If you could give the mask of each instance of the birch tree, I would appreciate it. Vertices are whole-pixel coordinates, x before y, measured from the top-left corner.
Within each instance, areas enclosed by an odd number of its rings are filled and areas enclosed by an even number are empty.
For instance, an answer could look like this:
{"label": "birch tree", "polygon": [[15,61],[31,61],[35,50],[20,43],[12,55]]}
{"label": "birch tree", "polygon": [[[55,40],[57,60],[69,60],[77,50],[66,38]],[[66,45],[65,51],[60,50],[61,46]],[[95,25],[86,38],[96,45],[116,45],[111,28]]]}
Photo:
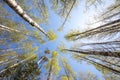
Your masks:
{"label": "birch tree", "polygon": [[29,17],[21,7],[22,6],[19,6],[15,0],[5,0],[6,3],[19,15],[26,21],[31,25],[35,27],[41,31],[41,32],[47,36],[47,34],[36,22]]}
{"label": "birch tree", "polygon": [[72,31],[68,33],[65,37],[67,40],[77,40],[85,38],[92,38],[90,37],[94,38],[92,37],[96,38],[94,37],[101,38],[103,37],[104,38],[108,36],[109,37],[110,37],[116,34],[119,34],[119,25],[120,27],[119,23],[120,25],[119,14],[120,12],[119,11],[120,7],[119,9],[120,5],[118,4],[120,4],[118,0],[116,5],[116,3],[114,3],[111,5],[103,12],[97,16],[96,16],[95,20],[97,21],[88,24],[88,26],[92,26],[92,24],[96,24],[100,22],[102,22],[99,24],[101,24],[100,26],[96,26],[96,28],[89,29],[85,31]]}
{"label": "birch tree", "polygon": [[[115,69],[111,67],[100,63],[93,60],[89,59],[89,57],[80,55],[76,55],[75,53],[75,57],[74,55],[75,59],[82,60],[80,59],[90,62],[88,63],[93,63],[91,64],[95,65],[96,69],[98,67],[104,69],[106,69],[108,71],[110,71],[114,73],[115,74],[119,75],[120,73],[118,69]],[[105,70],[101,70],[104,71],[105,71]]]}
{"label": "birch tree", "polygon": [[62,66],[65,72],[65,74],[68,80],[77,80],[76,75],[76,73],[72,70],[71,66],[70,66],[65,58],[61,58],[61,60]]}
{"label": "birch tree", "polygon": [[52,80],[52,76],[55,75],[57,75],[60,69],[58,62],[58,53],[55,51],[53,51],[52,53],[52,57],[48,62],[46,66],[45,64],[45,66],[48,71],[48,73],[47,80]]}
{"label": "birch tree", "polygon": [[84,54],[93,55],[107,56],[112,57],[118,57],[119,59],[120,55],[119,51],[111,52],[103,51],[99,51],[87,50],[81,49],[77,50],[71,49],[63,49],[63,51],[67,51],[72,52]]}

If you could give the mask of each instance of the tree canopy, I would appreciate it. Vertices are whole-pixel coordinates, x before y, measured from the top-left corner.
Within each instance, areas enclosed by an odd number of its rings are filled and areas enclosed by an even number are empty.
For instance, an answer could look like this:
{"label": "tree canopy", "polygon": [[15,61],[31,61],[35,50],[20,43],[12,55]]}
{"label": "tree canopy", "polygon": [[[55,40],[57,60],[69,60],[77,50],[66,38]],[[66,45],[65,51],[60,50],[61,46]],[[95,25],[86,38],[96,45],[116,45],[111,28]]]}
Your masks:
{"label": "tree canopy", "polygon": [[120,78],[120,0],[0,0],[0,80],[119,80]]}

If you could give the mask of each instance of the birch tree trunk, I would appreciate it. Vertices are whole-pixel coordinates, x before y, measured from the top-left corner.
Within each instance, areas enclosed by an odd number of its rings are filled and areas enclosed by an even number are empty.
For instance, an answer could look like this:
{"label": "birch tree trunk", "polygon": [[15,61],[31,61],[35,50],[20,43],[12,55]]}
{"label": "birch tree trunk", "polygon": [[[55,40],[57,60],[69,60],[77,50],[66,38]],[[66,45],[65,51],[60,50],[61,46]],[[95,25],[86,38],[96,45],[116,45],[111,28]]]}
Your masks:
{"label": "birch tree trunk", "polygon": [[117,70],[107,66],[97,62],[90,59],[86,57],[79,56],[79,57],[84,59],[85,61],[89,61],[88,62],[98,66],[101,68],[104,68],[116,74],[120,74],[120,71]]}
{"label": "birch tree trunk", "polygon": [[4,30],[11,32],[13,31],[16,32],[21,32],[15,29],[10,28],[1,24],[0,23],[0,27],[3,31]]}
{"label": "birch tree trunk", "polygon": [[39,65],[43,60],[46,61],[47,61],[47,58],[44,56],[40,58],[37,63]]}
{"label": "birch tree trunk", "polygon": [[76,50],[66,49],[62,49],[65,51],[74,52],[83,54],[94,55],[99,55],[103,56],[116,57],[120,58],[120,52],[118,51],[114,52],[108,51],[109,52],[105,51],[96,51],[84,50]]}
{"label": "birch tree trunk", "polygon": [[15,0],[4,0],[8,5],[9,6],[20,16],[31,25],[35,27],[41,31],[41,32],[47,36],[47,34],[35,21],[29,17],[21,7],[20,4],[19,6]]}
{"label": "birch tree trunk", "polygon": [[[52,80],[52,64],[50,65],[49,73],[48,74],[47,80]],[[51,62],[52,63],[52,62]]]}
{"label": "birch tree trunk", "polygon": [[0,74],[11,68],[15,67],[25,62],[29,61],[29,60],[34,58],[36,56],[32,56],[30,57],[29,57],[23,60],[12,65],[7,68],[4,69],[0,71]]}
{"label": "birch tree trunk", "polygon": [[0,50],[0,52],[7,52],[12,51],[19,50],[22,49],[20,50],[25,49],[27,48],[25,47],[19,47],[17,48],[11,48],[3,50]]}
{"label": "birch tree trunk", "polygon": [[67,15],[66,16],[64,21],[61,26],[58,30],[58,31],[62,31],[67,20],[70,14],[70,13],[72,10],[76,2],[76,0],[74,0],[72,5]]}
{"label": "birch tree trunk", "polygon": [[64,64],[62,63],[65,63],[61,60],[62,65],[63,67],[68,80],[70,80],[69,77],[69,76]]}

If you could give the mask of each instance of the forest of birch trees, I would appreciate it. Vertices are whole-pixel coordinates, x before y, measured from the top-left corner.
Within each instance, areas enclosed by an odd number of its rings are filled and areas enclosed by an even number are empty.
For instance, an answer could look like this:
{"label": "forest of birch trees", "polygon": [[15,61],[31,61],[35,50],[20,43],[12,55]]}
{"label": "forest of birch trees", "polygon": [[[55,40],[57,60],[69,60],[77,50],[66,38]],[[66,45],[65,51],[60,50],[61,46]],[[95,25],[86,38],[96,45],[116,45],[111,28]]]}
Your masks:
{"label": "forest of birch trees", "polygon": [[[111,0],[111,2],[108,0],[51,0],[0,0],[0,80],[119,80],[120,78],[120,0]],[[99,12],[93,16],[91,20],[86,20],[86,29],[82,30],[79,26],[76,30],[74,25],[67,26],[68,23],[73,23],[69,21],[74,15],[80,18],[80,13],[78,16],[77,11],[72,15],[73,11],[77,10],[79,5],[83,5],[78,9],[84,9],[84,14],[89,14],[90,11],[94,10],[98,10]],[[84,62],[84,66],[89,68],[91,70],[87,71],[85,67],[79,67],[76,65],[82,65]],[[102,8],[99,6],[105,5],[105,1],[107,6],[106,7],[102,6]],[[92,66],[94,69],[92,72],[92,68],[88,66]],[[97,71],[100,74],[95,73],[94,71]],[[102,78],[99,77],[101,73]],[[79,25],[81,25],[81,22],[79,22]],[[77,19],[73,20],[76,22]],[[50,24],[53,26],[51,28]],[[85,71],[80,71],[84,69]],[[55,20],[51,19],[55,18]],[[70,30],[70,26],[72,29]]]}

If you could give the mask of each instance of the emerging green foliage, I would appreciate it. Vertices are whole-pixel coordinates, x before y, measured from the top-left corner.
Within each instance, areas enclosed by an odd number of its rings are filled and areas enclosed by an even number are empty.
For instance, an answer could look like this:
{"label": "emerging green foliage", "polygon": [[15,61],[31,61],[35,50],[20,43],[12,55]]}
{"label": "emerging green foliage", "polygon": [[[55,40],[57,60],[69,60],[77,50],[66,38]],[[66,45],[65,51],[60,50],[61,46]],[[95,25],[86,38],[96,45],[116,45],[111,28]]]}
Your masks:
{"label": "emerging green foliage", "polygon": [[76,31],[72,30],[64,37],[68,40],[73,40],[77,37],[76,36],[80,34],[80,31]]}
{"label": "emerging green foliage", "polygon": [[68,80],[67,76],[61,76],[61,80]]}
{"label": "emerging green foliage", "polygon": [[56,75],[57,75],[60,70],[60,68],[58,62],[58,53],[55,51],[52,52],[52,57],[48,62],[46,66],[46,69],[50,69],[49,68],[52,64],[52,72],[50,72]]}
{"label": "emerging green foliage", "polygon": [[63,49],[66,49],[66,47],[64,43],[62,42],[63,43],[59,44],[57,48],[59,49],[57,50],[60,50],[61,52],[65,52],[67,51]]}
{"label": "emerging green foliage", "polygon": [[57,35],[51,30],[47,32],[47,33],[49,40],[53,40],[57,39]]}
{"label": "emerging green foliage", "polygon": [[61,58],[62,65],[64,69],[66,76],[68,80],[76,80],[76,74],[72,69],[70,65],[68,64],[67,59],[63,58]]}

